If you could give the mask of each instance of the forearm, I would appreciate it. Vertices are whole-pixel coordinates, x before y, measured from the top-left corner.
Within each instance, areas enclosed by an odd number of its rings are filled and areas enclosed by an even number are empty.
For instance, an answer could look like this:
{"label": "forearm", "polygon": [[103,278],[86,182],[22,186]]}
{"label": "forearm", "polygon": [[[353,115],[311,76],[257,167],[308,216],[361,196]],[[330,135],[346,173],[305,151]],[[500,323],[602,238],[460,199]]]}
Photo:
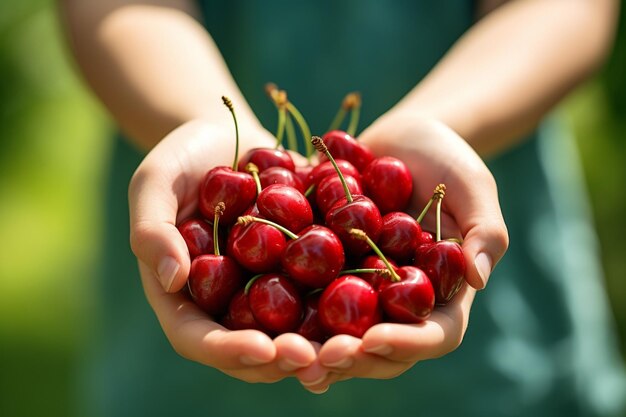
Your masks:
{"label": "forearm", "polygon": [[199,118],[220,124],[231,120],[226,116],[219,96],[227,94],[236,104],[241,124],[258,124],[231,76],[219,51],[204,28],[192,17],[196,13],[193,1],[183,0],[123,1],[115,0],[88,2],[81,0],[61,0],[60,5],[73,52],[85,78],[127,135],[143,149],[148,150],[174,128],[189,120]]}
{"label": "forearm", "polygon": [[402,100],[397,109],[430,116],[443,121],[465,138],[480,154],[488,156],[508,148],[536,125],[544,114],[572,88],[591,74],[602,62],[610,48],[618,11],[618,2],[614,0],[518,0],[500,7],[475,24],[458,42],[422,82]]}

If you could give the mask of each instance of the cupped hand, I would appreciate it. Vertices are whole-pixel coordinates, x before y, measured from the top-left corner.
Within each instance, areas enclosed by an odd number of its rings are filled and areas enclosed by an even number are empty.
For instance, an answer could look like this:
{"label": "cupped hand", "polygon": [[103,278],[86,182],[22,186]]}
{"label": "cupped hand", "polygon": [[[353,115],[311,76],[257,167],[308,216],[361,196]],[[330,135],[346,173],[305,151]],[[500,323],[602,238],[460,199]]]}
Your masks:
{"label": "cupped hand", "polygon": [[[411,171],[414,181],[414,190],[411,209],[412,213],[419,213],[432,194],[437,184],[444,183],[447,189],[443,205],[443,238],[456,237],[464,240],[462,245],[467,267],[466,282],[454,299],[444,307],[437,307],[428,320],[422,323],[411,325],[388,323],[378,324],[369,329],[361,339],[345,335],[334,336],[321,347],[315,363],[305,370],[300,371],[299,377],[309,390],[322,392],[335,382],[354,377],[383,379],[392,378],[406,371],[419,361],[440,357],[456,349],[463,340],[476,290],[485,286],[493,268],[508,248],[508,233],[500,210],[495,180],[481,159],[466,142],[447,126],[435,120],[421,118],[406,112],[390,112],[378,120],[360,135],[359,140],[371,148],[375,154],[394,156],[404,161]],[[426,227],[434,231],[434,209],[424,221]]]}
{"label": "cupped hand", "polygon": [[[165,137],[144,159],[133,176],[129,188],[131,231],[131,246],[139,262],[139,268],[145,294],[174,350],[184,357],[217,369],[236,378],[249,382],[274,382],[294,374],[295,370],[311,365],[316,359],[319,346],[315,346],[297,334],[286,334],[273,339],[257,330],[230,331],[213,321],[179,290],[185,286],[190,266],[189,254],[185,242],[176,227],[177,223],[192,214],[196,209],[200,181],[209,169],[219,165],[232,166],[235,150],[234,129],[232,125],[218,126],[199,120],[186,123]],[[254,147],[273,147],[273,136],[254,123],[248,124],[242,123],[240,127],[241,138],[240,155]],[[224,118],[228,122],[231,118],[226,112]]]}

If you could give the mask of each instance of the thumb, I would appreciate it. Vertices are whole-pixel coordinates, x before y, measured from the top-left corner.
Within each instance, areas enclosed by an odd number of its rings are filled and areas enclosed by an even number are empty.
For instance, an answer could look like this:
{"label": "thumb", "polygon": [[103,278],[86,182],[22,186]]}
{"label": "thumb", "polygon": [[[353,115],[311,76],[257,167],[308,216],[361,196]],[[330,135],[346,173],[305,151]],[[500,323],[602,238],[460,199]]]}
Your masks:
{"label": "thumb", "polygon": [[448,194],[446,198],[454,199],[458,197],[462,200],[461,216],[455,216],[464,238],[462,247],[466,264],[466,280],[475,290],[484,288],[494,267],[504,255],[508,247],[509,241],[508,232],[500,209],[495,182],[490,176],[483,181],[479,180],[474,176],[473,186],[478,185],[478,188],[472,188],[481,192],[461,193],[455,197],[453,193]]}
{"label": "thumb", "polygon": [[178,199],[176,193],[176,184],[168,183],[163,177],[146,166],[140,166],[133,177],[129,187],[130,226],[131,230],[130,239],[131,248],[137,258],[149,267],[158,279],[163,289],[167,292],[176,292],[183,288],[188,276],[190,265],[189,253],[185,242],[175,225],[178,208]]}

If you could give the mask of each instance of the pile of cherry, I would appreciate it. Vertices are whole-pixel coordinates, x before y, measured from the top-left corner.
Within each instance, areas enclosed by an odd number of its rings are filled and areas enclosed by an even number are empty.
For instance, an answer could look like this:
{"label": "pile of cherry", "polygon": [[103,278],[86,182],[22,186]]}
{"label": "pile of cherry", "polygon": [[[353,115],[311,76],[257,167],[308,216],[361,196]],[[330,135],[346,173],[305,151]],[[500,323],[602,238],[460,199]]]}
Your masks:
{"label": "pile of cherry", "polygon": [[[322,138],[313,136],[310,144],[319,152],[319,164],[297,169],[289,153],[279,147],[286,126],[289,135],[290,114],[306,136],[309,128],[283,92],[274,89],[273,96],[279,115],[277,146],[273,149],[259,148],[250,150],[239,160],[236,149],[233,167],[219,166],[209,170],[200,185],[197,216],[184,221],[177,226],[187,244],[192,262],[188,282],[188,291],[195,303],[217,321],[232,330],[258,329],[271,336],[294,331],[311,340],[322,342],[332,335],[347,334],[360,337],[372,326],[380,322],[417,323],[427,319],[435,307],[451,300],[460,288],[465,274],[465,263],[461,247],[457,241],[440,239],[440,212],[446,186],[439,184],[417,220],[406,213],[413,187],[411,173],[402,161],[386,156],[377,158],[350,134],[336,129],[328,132]],[[435,236],[421,229],[420,222],[435,201],[437,212],[437,231]],[[223,96],[223,101],[232,114],[238,144],[238,127],[232,103]],[[352,105],[353,119],[358,116]]]}

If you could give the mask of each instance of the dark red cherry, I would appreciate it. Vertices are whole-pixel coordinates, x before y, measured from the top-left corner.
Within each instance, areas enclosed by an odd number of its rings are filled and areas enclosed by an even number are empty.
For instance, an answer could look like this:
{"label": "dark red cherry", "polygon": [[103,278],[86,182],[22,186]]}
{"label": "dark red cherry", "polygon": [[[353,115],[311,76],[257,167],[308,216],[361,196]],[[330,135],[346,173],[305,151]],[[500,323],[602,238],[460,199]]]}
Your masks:
{"label": "dark red cherry", "polygon": [[306,197],[300,192],[294,188],[283,184],[275,184],[269,186],[261,191],[257,198],[256,204],[262,217],[277,223],[296,233],[313,223],[313,211]]}
{"label": "dark red cherry", "polygon": [[359,229],[364,231],[374,242],[378,239],[382,225],[382,218],[375,204],[367,197],[360,195],[353,196],[353,201],[349,202],[345,197],[336,202],[328,212],[325,218],[326,225],[337,234],[342,242],[347,253],[354,256],[360,256],[370,251],[370,246],[363,240],[357,239],[350,235],[351,229]]}
{"label": "dark red cherry", "polygon": [[415,266],[423,270],[429,277],[435,291],[436,301],[437,305],[443,305],[449,302],[459,290],[463,282],[466,268],[465,260],[461,246],[457,243],[452,241],[443,240],[438,242],[428,245],[422,253],[416,259]]}
{"label": "dark red cherry", "polygon": [[[303,185],[305,184],[308,177],[308,176],[314,167],[311,165],[304,165],[302,166],[296,166],[295,172],[298,178],[302,181]],[[307,186],[303,189],[306,191]]]}
{"label": "dark red cherry", "polygon": [[324,328],[332,335],[345,334],[360,338],[372,326],[380,322],[382,317],[379,303],[378,294],[371,285],[362,279],[352,275],[345,275],[335,280],[325,288],[319,302],[319,318]]}
{"label": "dark red cherry", "polygon": [[262,273],[275,271],[280,264],[281,259],[286,246],[286,240],[282,232],[271,226],[265,224],[253,222],[242,227],[236,225],[229,236],[228,247],[228,254],[234,258],[241,266],[250,271],[257,273]]}
{"label": "dark red cherry", "polygon": [[394,321],[402,323],[418,323],[427,319],[430,315],[434,307],[435,301],[435,294],[431,282],[425,273],[421,270],[412,266],[403,266],[396,270],[401,281],[393,282],[390,280],[385,280],[380,284],[379,291],[379,296],[382,307],[387,316]]}
{"label": "dark red cherry", "polygon": [[337,235],[327,228],[319,225],[312,225],[302,231],[297,238],[288,243],[282,258],[282,267],[293,280],[310,288],[323,288],[338,276],[344,264],[345,258],[343,247]]}
{"label": "dark red cherry", "polygon": [[[325,215],[336,202],[345,196],[345,191],[343,187],[341,179],[336,175],[332,176],[328,176],[322,179],[316,188],[315,193],[316,205],[323,216]],[[351,194],[363,194],[362,188],[360,183],[356,178],[349,176],[344,176],[346,183]]]}
{"label": "dark red cherry", "polygon": [[[318,185],[321,180],[328,176],[336,176],[336,170],[330,161],[325,161],[314,167],[308,175],[304,183],[305,189],[307,189],[314,184]],[[348,161],[340,159],[336,159],[335,161],[341,172],[346,176],[354,177],[361,184],[361,175],[357,169]]]}
{"label": "dark red cherry", "polygon": [[217,316],[223,314],[226,310],[230,300],[236,291],[243,286],[243,274],[237,263],[232,259],[226,256],[221,256],[208,254],[199,256],[194,259],[191,265],[188,281],[189,290],[193,300],[197,305],[209,314],[213,316]]}
{"label": "dark red cherry", "polygon": [[239,215],[241,215],[247,208],[253,204],[257,194],[256,186],[253,178],[250,174],[241,172],[235,172],[230,167],[219,166],[212,169],[207,173],[200,186],[199,199],[199,209],[204,217],[212,219],[215,213],[214,208],[220,202],[224,202],[227,208],[221,218],[223,224],[230,225],[234,223]]}
{"label": "dark red cherry", "polygon": [[418,244],[420,241],[422,231],[420,226],[414,218],[407,214],[402,212],[392,212],[382,216],[382,225],[380,235],[377,244],[381,251],[386,255],[402,263],[404,263],[413,258]]}
{"label": "dark red cherry", "polygon": [[191,260],[202,254],[212,254],[214,250],[213,235],[213,227],[209,222],[201,218],[197,218],[193,217],[186,220],[181,223],[177,227],[188,248]]}
{"label": "dark red cherry", "polygon": [[[325,134],[322,138],[333,157],[337,159],[343,159],[349,161],[359,172],[363,172],[365,168],[374,158],[373,153],[365,146],[359,143],[357,140],[347,133],[342,131],[334,130]],[[320,161],[325,161],[326,157],[323,155],[320,156]]]}
{"label": "dark red cherry", "polygon": [[281,184],[288,185],[296,189],[302,193],[304,193],[305,189],[302,181],[298,175],[292,171],[282,167],[271,167],[260,172],[259,176],[262,188],[265,188],[273,184]]}
{"label": "dark red cherry", "polygon": [[266,169],[277,166],[285,168],[291,171],[295,171],[295,165],[291,157],[288,152],[279,149],[263,148],[254,148],[245,153],[238,162],[237,167],[238,171],[245,172],[248,163],[252,163],[256,165],[261,173]]}
{"label": "dark red cherry", "polygon": [[296,330],[300,324],[302,319],[303,309],[302,301],[298,292],[292,283],[283,275],[274,273],[261,276],[254,281],[250,287],[248,294],[250,308],[255,318],[262,326],[270,331],[280,334],[290,332]]}
{"label": "dark red cherry", "polygon": [[324,343],[328,336],[319,319],[319,310],[318,312],[319,301],[321,294],[321,290],[305,297],[303,320],[296,332],[308,340],[320,343]]}
{"label": "dark red cherry", "polygon": [[230,301],[227,313],[222,320],[222,325],[231,330],[236,330],[253,329],[267,332],[255,319],[249,306],[248,297],[245,293],[243,288],[237,291]]}
{"label": "dark red cherry", "polygon": [[403,211],[408,207],[412,193],[413,187],[413,183],[411,173],[405,164],[398,159],[388,156],[375,159],[371,162],[362,173],[363,175],[363,185],[365,190],[365,194],[375,202],[382,214],[397,211]]}

